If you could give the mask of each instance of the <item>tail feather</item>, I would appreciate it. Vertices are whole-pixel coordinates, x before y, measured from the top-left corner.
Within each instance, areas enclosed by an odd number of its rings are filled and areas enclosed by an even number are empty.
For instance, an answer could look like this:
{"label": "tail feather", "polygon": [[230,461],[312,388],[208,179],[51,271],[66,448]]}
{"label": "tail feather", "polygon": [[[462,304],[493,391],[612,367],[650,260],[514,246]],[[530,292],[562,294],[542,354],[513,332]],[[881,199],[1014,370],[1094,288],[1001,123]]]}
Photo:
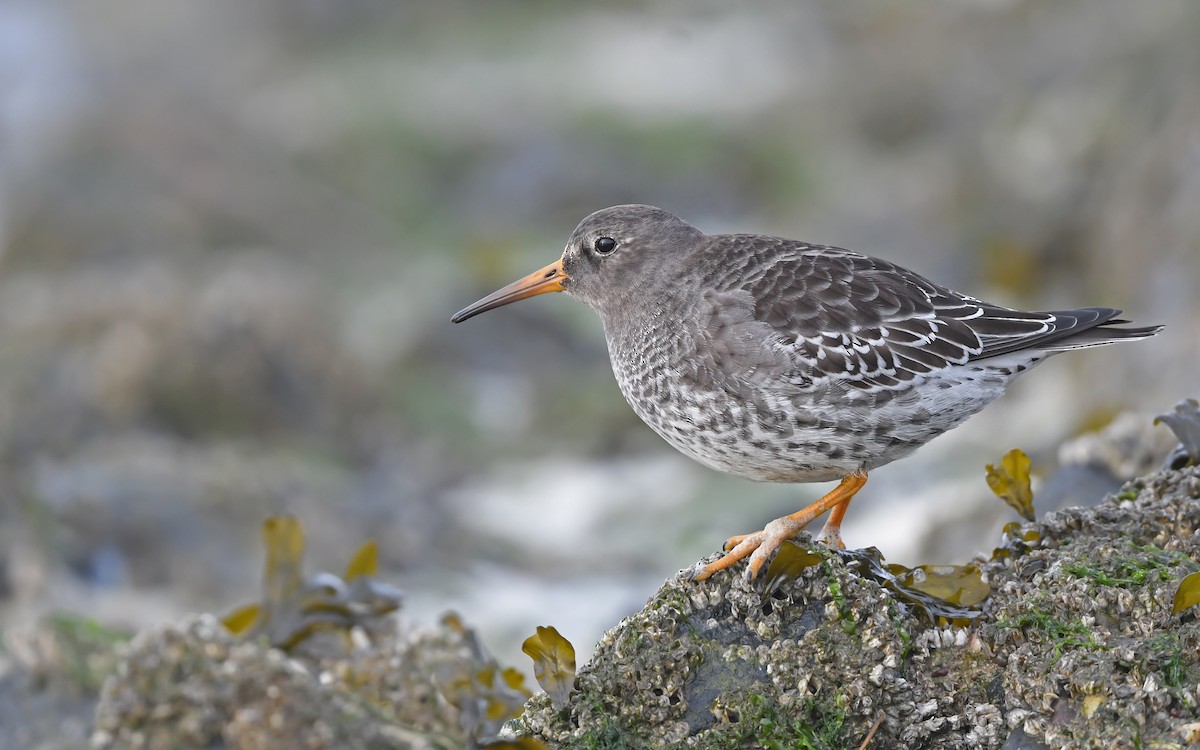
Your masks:
{"label": "tail feather", "polygon": [[[1130,325],[1132,321],[1114,317],[1093,326],[1069,332],[1067,336],[1042,348],[1048,351],[1059,351],[1105,345],[1125,341],[1141,340],[1155,335],[1163,330],[1163,325],[1157,325],[1130,327],[1116,327]],[[1114,311],[1115,316],[1121,311]]]}
{"label": "tail feather", "polygon": [[[1122,311],[1114,308],[1094,307],[1071,310],[1024,314],[1030,318],[1012,321],[1021,323],[1040,322],[1042,329],[1035,333],[1002,332],[989,330],[984,334],[985,348],[978,360],[1022,350],[1038,350],[1046,352],[1055,352],[1147,338],[1160,332],[1164,326],[1158,325],[1122,328],[1117,326],[1130,325],[1131,321],[1118,318]],[[994,312],[987,320],[988,327],[993,328],[1008,319]]]}

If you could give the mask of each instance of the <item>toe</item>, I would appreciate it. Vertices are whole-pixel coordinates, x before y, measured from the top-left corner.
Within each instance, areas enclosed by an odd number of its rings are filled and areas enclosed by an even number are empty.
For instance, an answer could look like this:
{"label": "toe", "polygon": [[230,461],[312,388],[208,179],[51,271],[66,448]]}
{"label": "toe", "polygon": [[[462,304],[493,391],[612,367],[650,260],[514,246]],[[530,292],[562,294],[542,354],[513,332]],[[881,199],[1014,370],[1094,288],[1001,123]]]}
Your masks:
{"label": "toe", "polygon": [[693,580],[703,580],[722,570],[730,567],[737,562],[753,553],[759,546],[765,538],[765,533],[761,531],[756,533],[733,538],[739,540],[724,556],[702,567],[693,574]]}
{"label": "toe", "polygon": [[[722,548],[725,552],[731,550],[750,537],[754,536],[754,534],[745,534],[741,535],[735,535],[730,537],[723,543]],[[762,532],[756,532],[756,534],[762,534]]]}
{"label": "toe", "polygon": [[782,517],[769,523],[761,533],[763,537],[751,554],[748,564],[747,573],[748,578],[753,579],[767,564],[783,543],[795,537],[808,524],[799,523],[788,517]]}
{"label": "toe", "polygon": [[749,559],[746,574],[749,579],[753,580],[768,563],[781,546],[789,537],[768,537],[754,550]]}

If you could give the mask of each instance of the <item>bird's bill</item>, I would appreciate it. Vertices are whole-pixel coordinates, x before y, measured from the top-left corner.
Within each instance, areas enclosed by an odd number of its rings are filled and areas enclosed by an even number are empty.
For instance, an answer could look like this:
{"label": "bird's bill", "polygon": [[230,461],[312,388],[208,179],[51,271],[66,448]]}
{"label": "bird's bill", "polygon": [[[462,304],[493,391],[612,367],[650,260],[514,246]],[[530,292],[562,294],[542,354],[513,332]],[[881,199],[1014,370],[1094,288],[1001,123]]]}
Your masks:
{"label": "bird's bill", "polygon": [[507,304],[541,294],[564,291],[564,281],[570,278],[563,269],[561,259],[498,290],[456,313],[451,319],[453,323],[459,323],[479,314]]}

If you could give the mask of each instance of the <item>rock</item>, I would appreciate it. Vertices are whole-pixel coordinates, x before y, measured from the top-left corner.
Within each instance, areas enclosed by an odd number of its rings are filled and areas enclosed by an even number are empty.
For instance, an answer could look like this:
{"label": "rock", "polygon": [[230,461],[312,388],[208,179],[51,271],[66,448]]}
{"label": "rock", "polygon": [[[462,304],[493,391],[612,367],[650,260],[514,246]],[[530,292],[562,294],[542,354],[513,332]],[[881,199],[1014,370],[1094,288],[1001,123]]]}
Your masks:
{"label": "rock", "polygon": [[98,691],[104,679],[115,671],[120,646],[128,640],[129,634],[103,627],[93,620],[65,615],[46,617],[34,627],[18,628],[6,632],[0,645],[0,748],[35,748],[39,750],[76,750],[87,745]]}
{"label": "rock", "polygon": [[747,744],[813,747],[857,747],[877,720],[881,723],[871,745],[880,748],[1131,747],[1180,742],[1200,717],[1200,619],[1192,610],[1172,615],[1170,603],[1179,580],[1200,567],[1200,468],[1154,474],[1131,483],[1097,507],[1061,510],[1026,528],[1041,538],[1029,551],[976,561],[993,591],[973,625],[961,626],[933,623],[879,582],[854,571],[844,555],[824,553],[816,564],[749,582],[735,572],[697,583],[684,572],[667,582],[640,612],[606,633],[564,710],[553,710],[544,695],[533,698],[514,728],[560,747],[743,747]]}
{"label": "rock", "polygon": [[[268,750],[279,748],[402,750],[437,750],[462,747],[474,737],[476,718],[463,698],[484,699],[484,710],[500,705],[496,690],[475,690],[479,674],[495,666],[480,649],[473,633],[449,616],[436,628],[380,640],[346,654],[344,644],[319,657],[320,649],[306,649],[306,655],[293,657],[255,641],[238,641],[212,615],[191,616],[179,623],[145,630],[134,639],[116,673],[105,682],[96,711],[92,747],[98,750],[136,748],[150,750],[192,747]],[[516,700],[517,709],[528,692]]]}
{"label": "rock", "polygon": [[[1173,591],[1183,577],[1200,568],[1200,467],[1136,479],[1097,507],[1062,510],[1026,526],[990,558],[975,561],[991,592],[978,612],[923,607],[863,551],[837,552],[789,544],[757,581],[726,572],[698,584],[683,573],[665,583],[644,609],[606,633],[560,711],[541,694],[505,730],[566,748],[858,747],[877,724],[870,748],[987,748],[1181,747],[1200,736],[1200,607],[1172,614]],[[58,705],[76,719],[57,747],[76,746],[83,729],[78,718],[103,679],[91,741],[93,748],[458,748],[485,741],[527,696],[517,676],[486,655],[473,632],[453,616],[428,629],[400,629],[364,641],[329,632],[289,655],[254,641],[237,641],[210,615],[144,630],[125,647],[120,639],[88,637],[82,649],[77,626],[36,649],[9,638],[10,652],[23,667],[0,672],[0,688],[33,695],[23,706]],[[44,725],[33,736],[50,737]]]}
{"label": "rock", "polygon": [[1063,444],[1058,450],[1058,468],[1049,475],[1037,490],[1037,506],[1043,512],[1078,506],[1095,505],[1109,494],[1117,491],[1121,484],[1160,468],[1177,441],[1168,429],[1156,425],[1150,416],[1134,412],[1122,412],[1103,429],[1081,435]]}

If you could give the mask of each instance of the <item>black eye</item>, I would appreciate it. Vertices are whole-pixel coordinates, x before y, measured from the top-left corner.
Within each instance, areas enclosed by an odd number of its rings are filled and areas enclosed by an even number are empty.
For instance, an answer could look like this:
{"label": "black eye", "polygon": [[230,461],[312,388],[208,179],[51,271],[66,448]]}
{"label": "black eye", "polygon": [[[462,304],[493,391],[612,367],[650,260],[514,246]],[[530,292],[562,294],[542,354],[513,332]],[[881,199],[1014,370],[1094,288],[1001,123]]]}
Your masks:
{"label": "black eye", "polygon": [[601,237],[595,240],[593,247],[596,254],[601,255],[608,255],[615,251],[617,244],[616,240],[610,237]]}

